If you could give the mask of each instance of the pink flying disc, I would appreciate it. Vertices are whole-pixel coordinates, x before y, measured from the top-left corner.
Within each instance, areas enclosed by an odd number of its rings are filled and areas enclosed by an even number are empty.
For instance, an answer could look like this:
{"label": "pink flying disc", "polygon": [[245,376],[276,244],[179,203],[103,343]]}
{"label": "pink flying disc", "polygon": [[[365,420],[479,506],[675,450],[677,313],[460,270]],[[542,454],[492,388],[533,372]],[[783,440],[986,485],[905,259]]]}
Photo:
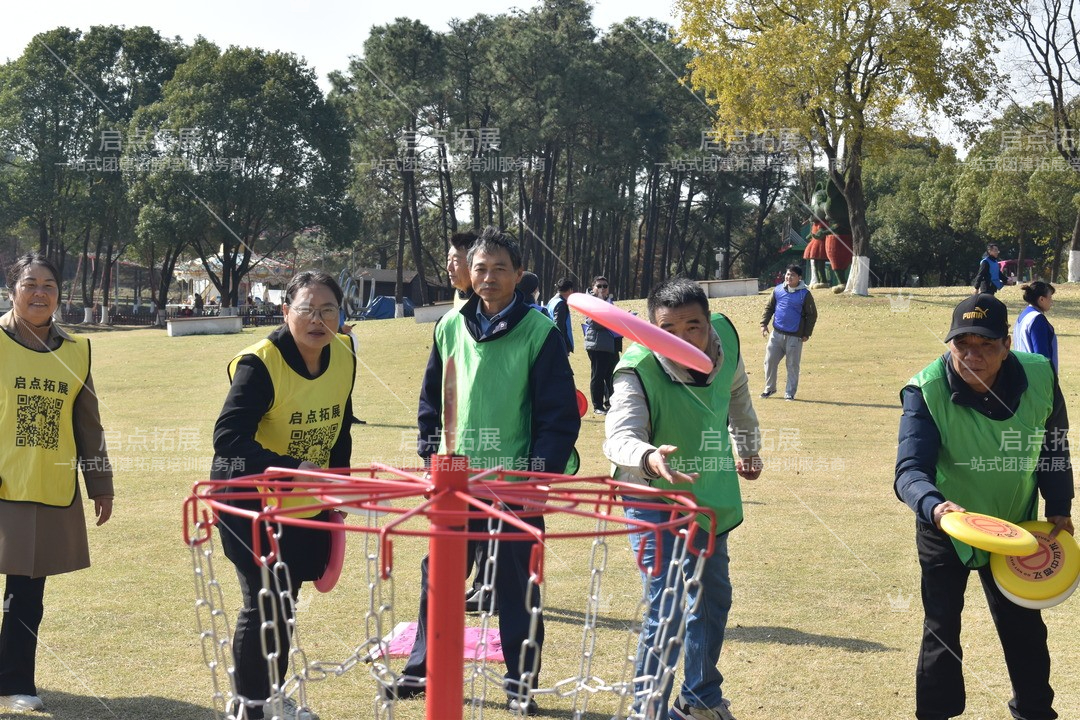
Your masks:
{"label": "pink flying disc", "polygon": [[582,391],[576,389],[576,396],[577,408],[581,417],[584,417],[588,409],[588,400]]}
{"label": "pink flying disc", "polygon": [[[342,529],[335,529],[330,531],[330,550],[328,564],[322,576],[314,581],[314,587],[319,591],[325,593],[331,591],[335,586],[342,572],[346,541],[346,531]],[[331,510],[329,520],[334,523],[344,525],[344,517],[341,513]]]}
{"label": "pink flying disc", "polygon": [[686,341],[630,313],[594,296],[582,293],[572,293],[567,300],[568,305],[610,329],[682,365],[706,374],[712,371],[713,364],[707,355]]}

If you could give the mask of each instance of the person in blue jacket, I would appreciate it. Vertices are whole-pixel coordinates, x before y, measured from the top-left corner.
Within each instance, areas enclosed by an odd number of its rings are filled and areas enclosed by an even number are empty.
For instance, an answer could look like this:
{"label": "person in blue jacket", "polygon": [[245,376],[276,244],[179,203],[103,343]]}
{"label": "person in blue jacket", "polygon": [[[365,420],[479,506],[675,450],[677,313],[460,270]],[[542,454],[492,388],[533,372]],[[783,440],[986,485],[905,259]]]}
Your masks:
{"label": "person in blue jacket", "polygon": [[[774,394],[777,388],[777,371],[780,360],[786,358],[787,377],[785,391],[785,400],[794,400],[798,388],[802,347],[810,338],[817,320],[817,311],[812,295],[802,279],[802,268],[794,264],[786,269],[783,283],[776,286],[770,295],[760,324],[763,337],[768,338],[764,363],[765,385],[760,397],[764,399]],[[773,327],[771,334],[768,328],[771,319]]]}
{"label": "person in blue jacket", "polygon": [[1039,354],[1049,359],[1055,371],[1059,371],[1058,360],[1058,344],[1054,329],[1045,316],[1052,306],[1055,287],[1043,281],[1036,281],[1022,287],[1024,300],[1029,304],[1020,312],[1012,336],[1013,350]]}
{"label": "person in blue jacket", "polygon": [[986,252],[981,260],[977,274],[974,280],[975,292],[993,295],[1006,284],[1011,284],[1008,279],[1002,277],[998,258],[1000,250],[996,244],[987,244]]}
{"label": "person in blue jacket", "polygon": [[566,344],[568,354],[574,352],[573,328],[567,298],[575,292],[576,286],[574,280],[569,277],[563,277],[556,284],[556,294],[547,302],[547,308]]}

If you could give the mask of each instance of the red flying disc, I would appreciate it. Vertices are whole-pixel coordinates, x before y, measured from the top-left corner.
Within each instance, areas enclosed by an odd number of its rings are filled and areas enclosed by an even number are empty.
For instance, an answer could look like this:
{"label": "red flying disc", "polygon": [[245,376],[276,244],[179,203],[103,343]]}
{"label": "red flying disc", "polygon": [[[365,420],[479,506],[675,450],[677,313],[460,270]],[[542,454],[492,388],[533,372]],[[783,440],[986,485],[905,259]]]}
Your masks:
{"label": "red flying disc", "polygon": [[584,417],[588,409],[588,400],[582,391],[576,389],[576,396],[577,408],[581,417]]}
{"label": "red flying disc", "polygon": [[[319,591],[325,593],[333,589],[341,575],[345,553],[346,533],[345,529],[335,529],[330,532],[330,550],[328,564],[322,576],[313,582],[315,588]],[[344,524],[344,516],[339,512],[331,511],[329,521],[338,524]]]}
{"label": "red flying disc", "polygon": [[705,353],[678,337],[630,313],[594,296],[582,293],[573,293],[567,299],[568,305],[596,321],[605,327],[643,345],[651,350],[680,364],[703,373],[712,372],[713,363]]}

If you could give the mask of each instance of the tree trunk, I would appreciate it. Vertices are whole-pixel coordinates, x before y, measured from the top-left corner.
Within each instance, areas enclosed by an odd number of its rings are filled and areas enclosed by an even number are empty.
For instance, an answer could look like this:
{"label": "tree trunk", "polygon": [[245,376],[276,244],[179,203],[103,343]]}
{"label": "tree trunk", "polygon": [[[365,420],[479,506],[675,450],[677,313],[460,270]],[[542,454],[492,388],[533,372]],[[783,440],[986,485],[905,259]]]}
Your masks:
{"label": "tree trunk", "polygon": [[1080,212],[1078,212],[1072,233],[1070,244],[1070,248],[1068,266],[1068,282],[1080,282]]}
{"label": "tree trunk", "polygon": [[725,203],[725,211],[724,234],[723,244],[724,252],[721,258],[720,278],[725,280],[729,279],[731,267],[731,234],[733,218],[733,209],[730,203]]}
{"label": "tree trunk", "polygon": [[452,174],[449,168],[449,162],[445,142],[440,140],[439,145],[439,167],[440,187],[444,232],[447,239],[453,234],[457,232],[457,225],[455,209],[455,200],[452,179]]}
{"label": "tree trunk", "polygon": [[397,253],[395,291],[395,318],[404,317],[403,290],[403,271],[406,225],[408,221],[407,196],[407,189],[403,187],[402,201],[399,222],[399,233]]}
{"label": "tree trunk", "polygon": [[415,174],[410,170],[408,181],[408,190],[410,197],[408,205],[411,246],[411,251],[416,268],[419,284],[419,305],[428,305],[428,293],[426,275],[424,268],[422,244],[420,234],[418,207],[418,200],[415,182]]}
{"label": "tree trunk", "polygon": [[625,185],[620,190],[621,199],[625,201],[625,205],[628,209],[625,213],[620,215],[620,220],[615,224],[616,230],[622,224],[621,260],[622,287],[627,289],[625,294],[629,297],[632,244],[632,231],[637,222],[636,203],[636,175],[631,172]]}
{"label": "tree trunk", "polygon": [[837,173],[835,169],[830,172],[841,181],[836,185],[841,188],[848,204],[850,226],[852,237],[853,260],[847,283],[843,292],[863,296],[868,296],[870,273],[869,243],[870,235],[866,217],[866,206],[861,171],[861,158],[857,150],[850,153],[846,180]]}
{"label": "tree trunk", "polygon": [[654,270],[654,245],[659,225],[659,166],[654,165],[650,173],[646,190],[647,207],[646,212],[645,237],[641,247],[641,262],[642,270],[638,277],[641,296],[647,297],[651,289]]}

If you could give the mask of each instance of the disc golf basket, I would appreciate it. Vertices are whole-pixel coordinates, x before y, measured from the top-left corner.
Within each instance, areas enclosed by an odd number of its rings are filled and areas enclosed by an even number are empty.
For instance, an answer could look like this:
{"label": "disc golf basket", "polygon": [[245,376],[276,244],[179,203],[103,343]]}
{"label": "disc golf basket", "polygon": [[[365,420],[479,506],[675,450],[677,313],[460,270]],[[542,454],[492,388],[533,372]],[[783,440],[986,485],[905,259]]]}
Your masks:
{"label": "disc golf basket", "polygon": [[[467,545],[470,540],[488,542],[489,558],[481,571],[486,593],[492,598],[500,543],[533,539],[527,596],[542,597],[541,609],[534,609],[528,642],[535,648],[539,613],[549,607],[545,557],[589,557],[588,573],[555,572],[559,587],[572,580],[583,584],[580,610],[564,612],[575,624],[547,631],[544,674],[570,672],[570,676],[522,693],[522,705],[538,697],[544,710],[570,718],[666,718],[667,707],[659,707],[664,688],[673,682],[685,628],[687,589],[699,581],[703,562],[713,549],[711,536],[703,551],[694,550],[693,536],[712,512],[699,507],[688,492],[665,492],[604,477],[580,478],[553,474],[469,469],[467,457],[433,456],[431,469],[402,470],[379,464],[337,472],[276,469],[241,479],[197,482],[184,505],[184,536],[193,558],[197,622],[203,657],[212,677],[212,704],[217,718],[235,719],[236,691],[231,622],[236,603],[226,604],[213,528],[221,514],[243,515],[254,521],[250,546],[262,573],[263,592],[275,594],[283,603],[295,603],[277,544],[285,524],[361,535],[363,558],[344,562],[344,577],[361,577],[367,595],[356,597],[355,643],[346,657],[315,661],[303,646],[294,612],[289,613],[289,676],[277,677],[275,658],[280,639],[264,643],[272,697],[246,699],[249,704],[261,705],[267,720],[285,718],[285,698],[307,708],[312,684],[362,668],[371,676],[370,717],[419,717],[419,705],[390,699],[399,677],[390,666],[390,637],[395,625],[395,598],[414,589],[395,587],[394,541],[411,536],[429,538],[426,720],[506,716],[502,662],[488,660],[485,644],[495,605],[490,601],[480,614],[479,646],[473,658],[464,657]],[[620,574],[609,566],[610,538],[652,532],[657,550],[654,566],[646,567],[638,555],[639,570],[655,575],[665,562],[674,569],[687,562],[693,570],[686,583],[673,571],[655,641],[650,648],[639,647],[643,619],[650,604],[637,572]],[[613,596],[638,598],[631,611],[618,618],[602,616],[604,600]],[[624,509],[663,510],[665,521],[651,524],[622,516]],[[345,524],[294,515],[326,510],[351,513]],[[660,557],[661,532],[677,533],[673,557]],[[534,666],[519,668],[522,687],[535,683],[539,653],[532,653]],[[641,652],[650,652],[650,674],[634,678],[636,659]],[[313,502],[281,509],[281,500],[295,491]],[[262,511],[241,510],[230,501],[257,500]],[[262,627],[277,628],[277,624],[259,602]],[[469,531],[468,519],[487,518],[485,531]],[[366,704],[354,697],[350,719]],[[545,531],[526,522],[544,516]],[[411,572],[418,563],[410,556],[404,568]]]}

